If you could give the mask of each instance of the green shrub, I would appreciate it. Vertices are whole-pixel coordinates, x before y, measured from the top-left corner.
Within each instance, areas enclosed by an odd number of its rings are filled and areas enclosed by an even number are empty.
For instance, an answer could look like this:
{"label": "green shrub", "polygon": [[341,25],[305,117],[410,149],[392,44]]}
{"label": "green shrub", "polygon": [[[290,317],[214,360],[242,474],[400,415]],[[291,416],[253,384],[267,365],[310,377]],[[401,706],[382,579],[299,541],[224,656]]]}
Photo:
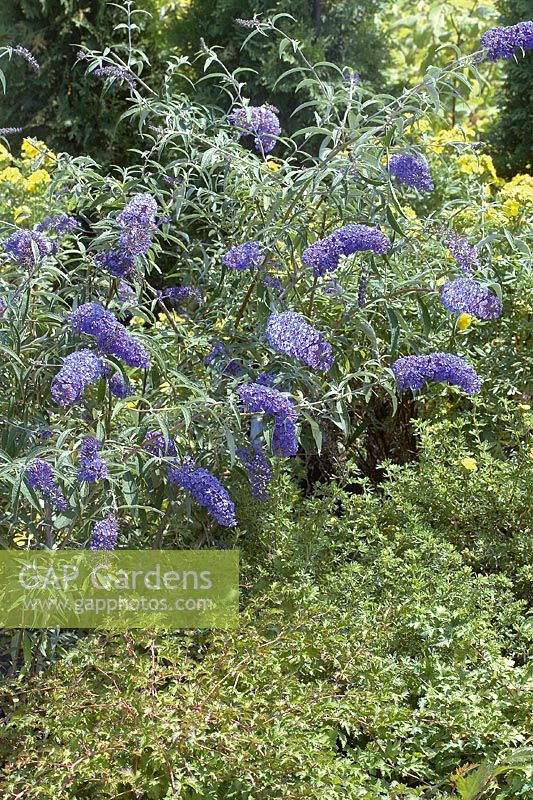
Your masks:
{"label": "green shrub", "polygon": [[[348,493],[332,485],[320,497],[294,503],[294,486],[282,475],[273,499],[261,517],[250,515],[242,541],[246,603],[238,630],[153,636],[141,634],[101,635],[84,640],[45,676],[8,687],[4,700],[10,707],[0,754],[4,762],[3,797],[10,800],[31,787],[32,800],[171,798],[186,800],[297,798],[309,800],[451,798],[459,769],[488,760],[487,777],[476,794],[460,793],[464,799],[485,796],[500,800],[527,797],[533,786],[529,767],[504,771],[506,760],[529,760],[531,700],[526,661],[532,626],[524,616],[526,602],[515,597],[513,581],[504,575],[475,574],[468,561],[449,541],[445,517],[452,501],[439,496],[442,507],[423,518],[424,497],[411,498],[410,469],[402,468],[391,482],[387,496]],[[520,505],[506,495],[516,476],[509,465],[498,473],[511,518]],[[430,487],[432,466],[422,460],[418,486]],[[489,491],[483,514],[495,513],[500,503]],[[461,514],[462,495],[452,490],[453,514]],[[503,773],[488,785],[496,763]]]}

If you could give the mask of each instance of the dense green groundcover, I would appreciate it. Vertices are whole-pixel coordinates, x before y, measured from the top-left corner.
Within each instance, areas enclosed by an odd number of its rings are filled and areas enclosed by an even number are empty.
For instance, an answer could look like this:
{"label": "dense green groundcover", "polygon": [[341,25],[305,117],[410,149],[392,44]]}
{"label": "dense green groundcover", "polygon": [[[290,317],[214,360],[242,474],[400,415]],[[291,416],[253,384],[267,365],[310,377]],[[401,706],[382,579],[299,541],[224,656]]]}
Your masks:
{"label": "dense green groundcover", "polygon": [[493,459],[483,447],[473,450],[462,430],[462,424],[442,422],[423,436],[421,464],[394,468],[382,494],[353,483],[350,491],[330,483],[313,497],[295,502],[295,485],[286,474],[279,474],[272,499],[260,515],[242,498],[251,511],[241,525],[245,609],[237,631],[207,633],[91,635],[46,675],[8,687],[3,702],[10,707],[1,752],[5,774],[0,786],[4,798],[181,798],[187,800],[230,798],[367,798],[527,798],[533,789],[531,766],[531,668],[526,665],[532,625],[527,612],[527,563],[531,564],[533,503],[527,489],[531,479],[531,456],[522,445],[507,461]]}

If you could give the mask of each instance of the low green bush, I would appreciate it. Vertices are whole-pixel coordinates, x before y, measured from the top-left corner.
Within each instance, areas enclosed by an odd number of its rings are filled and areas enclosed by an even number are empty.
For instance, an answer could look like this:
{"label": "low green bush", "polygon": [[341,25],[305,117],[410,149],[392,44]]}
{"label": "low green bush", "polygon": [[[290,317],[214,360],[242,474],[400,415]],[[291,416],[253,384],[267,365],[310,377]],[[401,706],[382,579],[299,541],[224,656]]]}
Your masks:
{"label": "low green bush", "polygon": [[[530,671],[526,664],[531,631],[526,600],[516,596],[526,572],[518,566],[525,553],[528,504],[525,455],[498,461],[481,447],[465,455],[456,425],[446,431],[424,433],[421,464],[394,469],[384,495],[357,485],[352,492],[332,483],[312,498],[295,500],[295,484],[282,473],[261,516],[243,496],[242,505],[251,509],[240,525],[245,607],[238,630],[153,636],[145,634],[97,635],[84,640],[45,676],[12,685],[3,702],[10,708],[0,752],[4,765],[2,797],[63,798],[178,798],[196,800],[287,798],[449,798],[527,798],[532,789]],[[475,459],[477,470],[453,464],[454,459]],[[483,574],[482,565],[493,557],[495,574]],[[433,461],[437,441],[445,441],[438,464]]]}

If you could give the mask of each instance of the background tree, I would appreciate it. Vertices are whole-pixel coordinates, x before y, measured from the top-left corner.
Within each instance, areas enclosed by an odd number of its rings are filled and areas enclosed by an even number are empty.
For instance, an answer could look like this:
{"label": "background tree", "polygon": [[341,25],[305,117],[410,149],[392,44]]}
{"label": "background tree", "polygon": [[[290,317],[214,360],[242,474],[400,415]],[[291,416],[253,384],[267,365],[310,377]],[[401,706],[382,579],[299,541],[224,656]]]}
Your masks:
{"label": "background tree", "polygon": [[[260,19],[277,14],[290,14],[294,19],[283,19],[282,26],[287,35],[302,43],[310,63],[332,62],[340,66],[346,66],[360,75],[362,80],[377,89],[383,86],[382,70],[387,60],[387,37],[378,27],[378,16],[388,4],[387,0],[283,0],[193,0],[167,25],[167,42],[186,55],[193,56],[199,50],[202,39],[210,46],[221,46],[221,55],[230,71],[244,65],[253,71],[244,73],[249,98],[255,106],[267,101],[280,110],[282,117],[286,121],[302,101],[302,95],[296,98],[296,88],[302,77],[301,73],[295,72],[285,80],[275,83],[284,72],[299,65],[297,58],[290,48],[285,48],[279,59],[279,43],[267,37],[255,36],[244,45],[251,30],[235,20],[251,20],[257,15]],[[308,123],[310,112],[299,114],[285,129],[290,131]]]}
{"label": "background tree", "polygon": [[[531,122],[533,115],[533,52],[527,52],[525,56],[508,62],[505,68],[505,80],[499,98],[499,115],[490,133],[489,139],[492,149],[493,158],[499,174],[509,178],[516,174],[531,171],[533,163],[533,140],[531,134]],[[523,20],[533,19],[533,0],[500,0],[501,25],[511,25]]]}
{"label": "background tree", "polygon": [[[117,84],[108,91],[102,93],[98,78],[86,78],[84,64],[75,65],[79,48],[102,49],[119,40],[124,41],[123,31],[114,31],[115,26],[125,22],[125,12],[104,0],[14,0],[0,4],[0,43],[7,45],[21,44],[32,52],[41,66],[38,79],[29,81],[26,65],[18,58],[2,62],[11,91],[3,98],[0,119],[0,127],[23,127],[24,134],[42,139],[55,150],[64,150],[76,155],[82,152],[104,162],[123,159],[125,152],[135,141],[134,135],[125,124],[117,130],[117,122],[124,108],[122,100],[125,90]],[[136,33],[151,61],[156,52],[157,26],[157,0],[144,0],[136,6],[153,13],[153,17],[144,13],[135,15]]]}

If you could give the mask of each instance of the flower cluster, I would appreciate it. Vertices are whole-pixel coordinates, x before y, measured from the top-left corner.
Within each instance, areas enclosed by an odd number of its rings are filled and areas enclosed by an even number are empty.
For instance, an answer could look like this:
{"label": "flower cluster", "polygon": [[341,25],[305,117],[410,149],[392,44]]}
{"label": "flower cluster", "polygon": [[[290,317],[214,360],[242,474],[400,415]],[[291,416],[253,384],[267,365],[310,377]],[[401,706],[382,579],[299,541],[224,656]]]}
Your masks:
{"label": "flower cluster", "polygon": [[65,511],[68,506],[66,499],[55,483],[54,478],[54,472],[52,466],[48,463],[40,459],[35,459],[25,468],[25,474],[30,488],[36,489],[56,510]]}
{"label": "flower cluster", "polygon": [[41,68],[39,64],[31,52],[26,48],[20,45],[19,45],[12,49],[13,53],[23,58],[30,66],[34,71],[39,72]]}
{"label": "flower cluster", "polygon": [[196,466],[190,462],[169,467],[168,474],[169,481],[180,486],[191,493],[198,503],[207,509],[208,513],[221,525],[227,527],[234,527],[237,523],[234,505],[229,494],[216,477],[207,470]]}
{"label": "flower cluster", "polygon": [[159,299],[167,302],[171,305],[176,305],[192,297],[194,297],[200,304],[203,300],[201,292],[196,288],[189,286],[171,286],[173,287],[168,287],[158,292]]}
{"label": "flower cluster", "polygon": [[117,520],[113,514],[109,514],[106,518],[95,523],[92,530],[90,542],[90,550],[113,550],[116,548],[119,532],[119,528]]}
{"label": "flower cluster", "polygon": [[133,394],[134,392],[133,388],[129,381],[125,380],[120,373],[121,372],[116,371],[109,380],[109,387],[112,394],[119,399],[125,399]]}
{"label": "flower cluster", "polygon": [[385,254],[392,246],[389,238],[378,229],[360,224],[351,224],[338,229],[328,236],[319,240],[305,249],[302,255],[302,262],[313,269],[313,274],[318,277],[337,269],[341,256],[347,256],[359,251],[372,251],[378,254]]}
{"label": "flower cluster", "polygon": [[268,342],[273,349],[277,351],[299,359],[314,369],[322,371],[330,370],[334,360],[331,346],[325,339],[322,333],[307,323],[303,316],[295,312],[287,311],[272,314],[268,321],[265,335]]}
{"label": "flower cluster", "polygon": [[259,442],[254,442],[251,449],[242,447],[237,449],[237,455],[242,462],[246,469],[252,486],[252,495],[253,499],[262,500],[266,499],[268,485],[272,477],[272,472]]}
{"label": "flower cluster", "polygon": [[467,278],[460,278],[447,283],[442,287],[441,300],[444,306],[450,311],[467,313],[484,320],[496,319],[502,314],[502,305],[500,299],[486,288]]}
{"label": "flower cluster", "polygon": [[465,394],[473,394],[479,392],[481,385],[481,381],[473,368],[461,358],[453,354],[439,352],[420,356],[406,356],[400,358],[391,365],[398,387],[403,390],[410,389],[414,390],[422,388],[429,381],[443,381],[453,385],[457,385]]}
{"label": "flower cluster", "polygon": [[426,163],[422,158],[406,153],[399,153],[392,156],[389,161],[388,168],[391,174],[395,177],[402,183],[412,188],[416,188],[420,191],[432,191],[434,188],[434,183]]}
{"label": "flower cluster", "polygon": [[95,69],[92,73],[95,77],[99,77],[105,79],[111,78],[116,79],[122,82],[127,82],[131,89],[135,88],[137,81],[135,75],[130,70],[114,65],[110,65]]}
{"label": "flower cluster", "polygon": [[108,271],[112,276],[120,278],[127,278],[133,276],[135,269],[135,263],[133,257],[126,251],[111,250],[97,254],[95,260],[97,265],[102,268]]}
{"label": "flower cluster", "polygon": [[533,21],[523,21],[511,26],[499,27],[492,28],[484,33],[481,38],[481,44],[486,51],[486,60],[492,61],[496,61],[500,59],[508,60],[512,58],[518,50],[527,51],[533,49]]}
{"label": "flower cluster", "polygon": [[126,205],[117,218],[118,222],[122,229],[118,248],[99,254],[96,258],[97,263],[115,277],[126,278],[132,276],[135,266],[134,257],[146,254],[151,247],[153,235],[156,229],[157,201],[149,194],[143,193],[135,196]]}
{"label": "flower cluster", "polygon": [[246,108],[240,108],[236,109],[228,115],[228,120],[230,124],[242,129],[241,136],[249,134],[254,135],[254,144],[257,151],[265,154],[271,152],[275,146],[277,137],[281,136],[281,128],[278,116],[272,106],[265,104],[261,106],[250,106]]}
{"label": "flower cluster", "polygon": [[38,232],[51,231],[60,236],[71,232],[79,227],[79,223],[74,217],[66,215],[57,215],[53,216],[47,217],[35,227]]}
{"label": "flower cluster", "polygon": [[55,402],[64,407],[71,405],[81,399],[86,388],[101,376],[103,369],[102,361],[95,353],[88,349],[84,349],[66,356],[59,371],[55,376],[51,388],[51,395]]}
{"label": "flower cluster", "polygon": [[469,244],[467,239],[452,231],[448,231],[444,237],[443,242],[448,248],[451,255],[466,274],[472,274],[472,267],[479,267],[479,258],[477,250],[474,246]]}
{"label": "flower cluster", "polygon": [[159,431],[148,431],[143,444],[144,449],[151,454],[159,457],[168,456],[177,457],[177,452],[175,444],[172,438],[170,437],[165,441],[164,435]]}
{"label": "flower cluster", "polygon": [[87,438],[82,442],[80,450],[80,459],[81,467],[76,474],[79,481],[94,482],[102,480],[108,477],[108,470],[106,464],[99,454],[102,444],[100,440],[93,438]]}
{"label": "flower cluster", "polygon": [[79,332],[95,337],[99,348],[103,353],[114,356],[122,360],[129,366],[143,368],[148,368],[150,364],[150,356],[143,346],[127,332],[126,328],[116,319],[112,313],[99,304],[94,302],[84,304],[69,316],[74,331]]}
{"label": "flower cluster", "polygon": [[237,392],[242,402],[248,411],[252,413],[263,413],[274,416],[273,450],[284,456],[294,455],[298,449],[298,443],[296,435],[296,423],[298,416],[293,401],[288,397],[272,387],[257,383],[239,386]]}
{"label": "flower cluster", "polygon": [[237,270],[254,270],[259,268],[263,260],[263,256],[261,250],[261,244],[257,241],[249,241],[233,247],[222,257],[222,262],[225,267]]}
{"label": "flower cluster", "polygon": [[28,271],[31,272],[39,260],[54,253],[55,248],[53,243],[41,232],[22,229],[18,229],[5,241],[3,246],[5,251],[11,259],[17,262]]}
{"label": "flower cluster", "polygon": [[1,297],[0,298],[0,316],[2,316],[6,308],[6,304],[5,300]]}

